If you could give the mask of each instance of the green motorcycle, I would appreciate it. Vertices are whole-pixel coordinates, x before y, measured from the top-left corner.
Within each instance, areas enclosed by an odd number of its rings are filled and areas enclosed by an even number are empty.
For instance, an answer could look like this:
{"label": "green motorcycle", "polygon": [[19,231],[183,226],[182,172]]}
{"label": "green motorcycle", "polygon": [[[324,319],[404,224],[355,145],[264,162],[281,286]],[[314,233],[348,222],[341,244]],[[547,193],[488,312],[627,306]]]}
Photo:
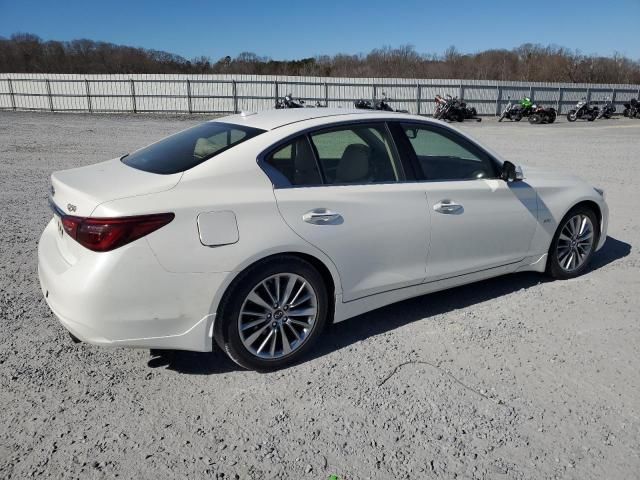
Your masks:
{"label": "green motorcycle", "polygon": [[515,105],[510,101],[505,109],[499,118],[499,122],[506,118],[518,122],[524,117],[528,117],[529,123],[533,124],[548,123],[554,123],[557,117],[557,113],[555,109],[551,107],[544,107],[534,104],[530,97],[523,97],[519,104]]}
{"label": "green motorcycle", "polygon": [[504,118],[514,121],[519,122],[523,117],[528,116],[532,113],[533,104],[532,100],[528,97],[523,97],[518,104],[515,104],[510,101],[510,97],[508,97],[509,101],[506,107],[500,116],[498,121],[501,122]]}

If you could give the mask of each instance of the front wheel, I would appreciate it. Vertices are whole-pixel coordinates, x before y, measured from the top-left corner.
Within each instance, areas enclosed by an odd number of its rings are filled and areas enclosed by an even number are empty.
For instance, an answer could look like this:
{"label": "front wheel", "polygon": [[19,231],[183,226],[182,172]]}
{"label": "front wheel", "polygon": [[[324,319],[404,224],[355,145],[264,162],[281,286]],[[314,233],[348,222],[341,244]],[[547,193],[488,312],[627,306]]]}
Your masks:
{"label": "front wheel", "polygon": [[570,122],[575,122],[577,119],[577,112],[574,110],[570,110],[567,114],[567,120]]}
{"label": "front wheel", "polygon": [[242,274],[231,288],[230,294],[222,303],[218,318],[221,323],[216,335],[216,341],[227,353],[232,360],[244,368],[265,371],[281,368],[299,359],[312,347],[325,326],[328,316],[328,294],[322,276],[310,263],[293,256],[281,256],[255,266]]}
{"label": "front wheel", "polygon": [[548,117],[548,122],[550,123],[554,123],[557,117],[557,113],[555,109],[553,109],[549,112]]}
{"label": "front wheel", "polygon": [[547,273],[556,279],[568,279],[581,275],[586,269],[594,253],[597,244],[599,227],[597,217],[593,210],[587,207],[580,206],[571,210],[561,221],[552,241],[548,256]]}

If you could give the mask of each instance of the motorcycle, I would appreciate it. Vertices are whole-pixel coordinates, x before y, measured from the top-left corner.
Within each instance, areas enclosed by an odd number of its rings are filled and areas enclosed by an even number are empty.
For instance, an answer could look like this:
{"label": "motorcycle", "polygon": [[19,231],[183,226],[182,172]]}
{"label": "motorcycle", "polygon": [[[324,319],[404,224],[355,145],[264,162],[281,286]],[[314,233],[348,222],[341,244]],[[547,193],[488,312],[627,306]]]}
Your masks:
{"label": "motorcycle", "polygon": [[386,93],[382,92],[383,98],[378,100],[373,101],[360,99],[354,102],[354,106],[356,109],[377,110],[394,112],[403,113],[410,113],[406,110],[397,110],[392,108],[388,103],[391,99],[387,97]]}
{"label": "motorcycle", "polygon": [[278,109],[303,108],[307,107],[304,100],[299,99],[295,100],[289,92],[283,99],[279,99],[276,101],[275,108]]}
{"label": "motorcycle", "polygon": [[632,98],[629,103],[624,103],[625,108],[623,111],[623,116],[631,118],[640,118],[640,102],[636,98]]}
{"label": "motorcycle", "polygon": [[598,119],[604,118],[609,119],[612,117],[613,113],[615,113],[616,109],[615,105],[611,102],[610,98],[607,98],[604,104],[600,110],[598,115],[597,118]]}
{"label": "motorcycle", "polygon": [[555,108],[549,107],[545,108],[545,107],[533,104],[531,108],[531,113],[529,116],[528,120],[530,124],[535,124],[554,123],[557,117],[557,112]]}
{"label": "motorcycle", "polygon": [[529,97],[523,97],[518,104],[511,103],[511,97],[508,97],[509,102],[500,116],[498,120],[500,122],[506,118],[513,121],[519,122],[523,117],[527,117],[531,115],[533,106],[533,103]]}
{"label": "motorcycle", "polygon": [[477,111],[475,107],[467,107],[467,104],[464,102],[459,102],[459,105],[463,113],[464,119],[469,120],[477,120],[475,121],[480,122],[483,120],[477,115]]}
{"label": "motorcycle", "polygon": [[570,122],[574,122],[578,119],[583,119],[589,121],[594,121],[597,117],[599,113],[599,108],[591,102],[586,101],[586,97],[583,97],[582,100],[577,103],[575,108],[570,110],[567,114],[567,120]]}
{"label": "motorcycle", "polygon": [[466,119],[473,119],[479,122],[483,119],[478,117],[476,109],[467,107],[466,103],[460,101],[457,97],[453,97],[450,95],[443,97],[437,94],[434,100],[436,104],[436,108],[433,116],[437,119],[462,122]]}

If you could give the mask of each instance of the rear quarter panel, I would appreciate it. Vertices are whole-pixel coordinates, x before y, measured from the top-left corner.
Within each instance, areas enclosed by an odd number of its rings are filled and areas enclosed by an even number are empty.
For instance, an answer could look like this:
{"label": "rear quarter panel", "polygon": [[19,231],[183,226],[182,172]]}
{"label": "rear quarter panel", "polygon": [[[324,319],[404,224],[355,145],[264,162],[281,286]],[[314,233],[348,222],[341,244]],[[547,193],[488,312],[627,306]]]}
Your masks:
{"label": "rear quarter panel", "polygon": [[[278,210],[271,182],[258,166],[256,148],[251,140],[199,166],[187,171],[178,185],[169,191],[117,200],[100,205],[94,215],[99,216],[135,215],[149,213],[174,212],[176,217],[170,224],[152,233],[145,238],[161,265],[169,272],[182,273],[209,273],[232,272],[227,277],[227,284],[235,278],[236,274],[257,261],[270,255],[286,252],[295,252],[311,255],[323,262],[331,272],[336,288],[336,293],[340,293],[340,280],[335,267],[328,257],[294,233],[282,218]],[[233,212],[237,221],[238,241],[232,244],[211,247],[203,245],[199,235],[197,219],[199,214],[218,211]]]}

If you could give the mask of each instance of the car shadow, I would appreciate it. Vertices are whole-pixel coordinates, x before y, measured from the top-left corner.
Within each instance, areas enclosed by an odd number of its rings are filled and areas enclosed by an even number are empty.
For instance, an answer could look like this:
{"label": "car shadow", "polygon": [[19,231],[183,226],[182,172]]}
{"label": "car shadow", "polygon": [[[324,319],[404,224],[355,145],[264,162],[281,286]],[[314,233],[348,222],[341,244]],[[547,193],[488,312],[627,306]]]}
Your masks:
{"label": "car shadow", "polygon": [[[371,337],[382,334],[419,320],[471,306],[540,284],[553,281],[549,277],[533,272],[523,272],[499,277],[414,298],[383,307],[328,327],[315,348],[301,360],[288,367],[321,357]],[[211,352],[203,353],[167,350],[151,350],[152,357],[147,364],[151,368],[161,367],[187,374],[207,375],[224,373],[240,369],[218,348]],[[604,246],[593,258],[588,274],[628,255],[632,245],[609,236]]]}

